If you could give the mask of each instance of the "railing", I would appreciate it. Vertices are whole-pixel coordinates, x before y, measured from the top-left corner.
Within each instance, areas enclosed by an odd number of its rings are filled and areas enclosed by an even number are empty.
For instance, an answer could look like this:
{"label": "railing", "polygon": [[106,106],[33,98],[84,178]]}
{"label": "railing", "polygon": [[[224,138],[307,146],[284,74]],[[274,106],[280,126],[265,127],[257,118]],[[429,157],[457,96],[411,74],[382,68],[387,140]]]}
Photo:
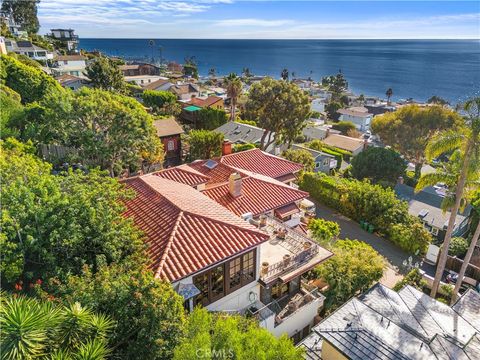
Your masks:
{"label": "railing", "polygon": [[319,246],[313,246],[308,249],[304,250],[288,260],[282,260],[265,268],[262,268],[261,272],[260,277],[264,281],[278,275],[289,272],[308,262],[318,254],[319,250]]}

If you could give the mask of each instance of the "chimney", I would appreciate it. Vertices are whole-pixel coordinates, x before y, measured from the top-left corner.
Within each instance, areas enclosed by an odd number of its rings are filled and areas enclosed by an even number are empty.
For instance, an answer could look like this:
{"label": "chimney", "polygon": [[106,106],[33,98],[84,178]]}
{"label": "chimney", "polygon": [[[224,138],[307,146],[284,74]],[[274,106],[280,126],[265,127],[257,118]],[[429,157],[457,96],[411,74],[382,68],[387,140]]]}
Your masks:
{"label": "chimney", "polygon": [[225,140],[222,145],[222,155],[228,155],[232,153],[232,143],[230,141],[226,140]]}
{"label": "chimney", "polygon": [[404,184],[404,178],[401,176],[399,176],[397,180],[397,183],[400,184]]}
{"label": "chimney", "polygon": [[242,179],[239,173],[232,173],[229,177],[229,190],[231,195],[236,198],[240,196],[241,196],[242,188]]}

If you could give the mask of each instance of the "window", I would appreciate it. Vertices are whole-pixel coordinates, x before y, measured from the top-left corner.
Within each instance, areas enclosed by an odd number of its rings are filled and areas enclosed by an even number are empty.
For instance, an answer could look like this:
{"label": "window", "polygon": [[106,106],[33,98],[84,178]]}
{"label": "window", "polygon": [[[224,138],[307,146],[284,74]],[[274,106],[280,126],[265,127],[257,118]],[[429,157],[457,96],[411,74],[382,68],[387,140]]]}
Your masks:
{"label": "window", "polygon": [[330,161],[328,158],[323,160],[323,164],[324,166],[328,166]]}
{"label": "window", "polygon": [[319,162],[315,162],[315,168],[319,168],[320,167],[320,163]]}
{"label": "window", "polygon": [[200,294],[195,297],[194,302],[194,306],[199,305],[205,306],[223,297],[249,283],[255,280],[256,268],[256,251],[254,250],[239,256],[227,262],[217,266],[193,277],[193,284],[200,290]]}
{"label": "window", "polygon": [[288,293],[288,283],[279,282],[272,286],[272,298],[277,300],[283,297],[284,296]]}
{"label": "window", "polygon": [[439,229],[435,227],[432,227],[432,231],[431,231],[433,235],[437,236],[439,231]]}
{"label": "window", "polygon": [[175,142],[173,140],[169,140],[167,143],[167,150],[169,151],[173,151],[175,148]]}

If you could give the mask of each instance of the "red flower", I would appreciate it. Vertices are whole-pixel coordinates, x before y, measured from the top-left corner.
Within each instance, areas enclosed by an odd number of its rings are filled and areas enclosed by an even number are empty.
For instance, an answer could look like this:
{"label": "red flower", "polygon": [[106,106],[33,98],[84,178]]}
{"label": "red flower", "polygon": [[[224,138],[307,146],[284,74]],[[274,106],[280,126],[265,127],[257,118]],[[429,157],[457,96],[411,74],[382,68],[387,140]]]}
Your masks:
{"label": "red flower", "polygon": [[38,279],[36,282],[37,285],[41,285],[43,283],[41,279]]}

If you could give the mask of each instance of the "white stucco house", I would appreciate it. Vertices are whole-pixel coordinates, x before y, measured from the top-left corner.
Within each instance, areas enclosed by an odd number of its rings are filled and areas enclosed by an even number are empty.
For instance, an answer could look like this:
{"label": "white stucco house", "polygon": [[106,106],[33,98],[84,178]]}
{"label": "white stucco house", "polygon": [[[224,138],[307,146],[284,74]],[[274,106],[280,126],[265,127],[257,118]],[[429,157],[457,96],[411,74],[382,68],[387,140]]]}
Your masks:
{"label": "white stucco house", "polygon": [[356,126],[357,130],[364,132],[370,129],[370,125],[374,115],[368,112],[368,109],[364,107],[352,107],[345,109],[341,109],[337,111],[340,115],[339,120],[342,121],[348,121],[354,123]]}
{"label": "white stucco house", "polygon": [[52,67],[52,71],[55,76],[67,75],[71,75],[79,77],[84,77],[83,73],[85,70],[87,63],[87,57],[80,55],[62,55],[58,56],[54,59],[54,63]]}

